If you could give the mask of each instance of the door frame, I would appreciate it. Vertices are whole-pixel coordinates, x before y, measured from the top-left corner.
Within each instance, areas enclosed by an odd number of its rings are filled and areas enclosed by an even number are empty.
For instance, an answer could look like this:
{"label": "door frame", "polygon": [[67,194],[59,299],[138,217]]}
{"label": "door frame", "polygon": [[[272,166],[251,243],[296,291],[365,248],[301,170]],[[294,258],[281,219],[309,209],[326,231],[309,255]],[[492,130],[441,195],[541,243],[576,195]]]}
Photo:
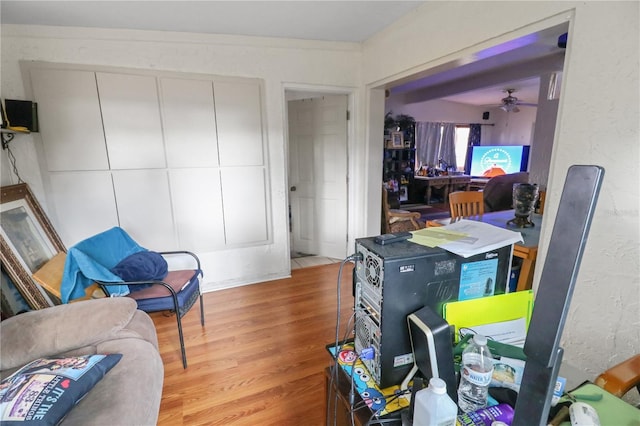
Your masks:
{"label": "door frame", "polygon": [[[350,195],[355,193],[354,184],[354,180],[352,177],[353,167],[355,132],[355,107],[356,89],[352,88],[335,86],[323,86],[293,83],[283,83],[282,88],[283,112],[283,130],[285,150],[285,162],[286,166],[285,175],[285,192],[287,223],[287,229],[291,230],[291,222],[289,214],[290,197],[289,188],[289,161],[290,155],[289,124],[289,114],[288,101],[293,99],[288,99],[287,94],[292,93],[303,95],[305,97],[320,97],[324,95],[347,95],[347,110],[349,114],[349,119],[347,122],[347,144],[346,148],[347,162],[346,202],[347,208],[347,234],[345,238],[346,257],[349,251],[349,245],[352,241],[354,230],[353,216],[354,206],[351,200],[354,199]],[[291,252],[291,243],[290,238],[287,238],[287,253]],[[289,269],[291,267],[289,255]]]}
{"label": "door frame", "polygon": [[[450,71],[458,67],[460,62],[484,49],[493,48],[522,36],[533,34],[555,26],[566,25],[569,36],[562,67],[563,81],[560,89],[558,106],[548,167],[547,192],[555,186],[560,184],[554,175],[554,166],[556,159],[560,129],[566,82],[570,75],[568,67],[571,49],[573,27],[575,20],[574,13],[568,14],[561,13],[529,24],[504,34],[497,38],[491,38],[450,53],[445,56],[404,70],[369,83],[364,84],[365,95],[367,98],[365,108],[371,113],[366,122],[364,132],[369,135],[366,140],[367,150],[380,153],[378,157],[382,159],[382,148],[377,148],[377,142],[375,138],[370,136],[380,129],[378,122],[383,122],[385,105],[383,93],[395,85],[418,79],[422,76],[445,71]],[[368,196],[366,201],[365,210],[373,211],[380,208],[381,198],[378,182],[381,175],[374,170],[368,170],[368,183],[366,189]],[[545,256],[549,238],[544,238],[556,215],[546,214],[541,225],[541,242],[539,256]],[[377,232],[376,221],[372,219],[366,221],[367,231],[371,233]],[[538,285],[541,266],[535,271],[534,280],[534,289]]]}

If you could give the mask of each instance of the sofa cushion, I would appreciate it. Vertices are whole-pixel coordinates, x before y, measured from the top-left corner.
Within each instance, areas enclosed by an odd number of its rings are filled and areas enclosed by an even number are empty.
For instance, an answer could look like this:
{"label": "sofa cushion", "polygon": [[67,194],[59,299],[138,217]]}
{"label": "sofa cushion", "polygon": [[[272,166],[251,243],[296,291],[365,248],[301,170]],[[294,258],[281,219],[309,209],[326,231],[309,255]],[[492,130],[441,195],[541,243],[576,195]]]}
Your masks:
{"label": "sofa cushion", "polygon": [[110,354],[106,355],[92,355],[62,358],[41,358],[29,363],[12,375],[3,380],[0,389],[0,411],[3,425],[56,425],[105,375],[122,358],[122,354]]}

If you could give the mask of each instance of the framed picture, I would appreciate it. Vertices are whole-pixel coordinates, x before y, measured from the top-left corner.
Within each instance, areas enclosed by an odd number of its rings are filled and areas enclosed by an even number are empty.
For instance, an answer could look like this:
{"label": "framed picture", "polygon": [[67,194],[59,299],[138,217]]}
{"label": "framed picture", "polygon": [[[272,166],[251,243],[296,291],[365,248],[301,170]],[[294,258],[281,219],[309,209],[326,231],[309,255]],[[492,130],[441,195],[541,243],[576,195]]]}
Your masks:
{"label": "framed picture", "polygon": [[399,201],[408,201],[408,188],[406,185],[402,185],[399,189]]}
{"label": "framed picture", "polygon": [[392,148],[404,148],[403,132],[391,132],[391,144]]}
{"label": "framed picture", "polygon": [[44,289],[33,280],[32,274],[58,253],[66,251],[65,246],[27,185],[22,184],[3,186],[0,193],[0,242],[2,267],[17,289],[32,309],[42,309],[54,304]]}

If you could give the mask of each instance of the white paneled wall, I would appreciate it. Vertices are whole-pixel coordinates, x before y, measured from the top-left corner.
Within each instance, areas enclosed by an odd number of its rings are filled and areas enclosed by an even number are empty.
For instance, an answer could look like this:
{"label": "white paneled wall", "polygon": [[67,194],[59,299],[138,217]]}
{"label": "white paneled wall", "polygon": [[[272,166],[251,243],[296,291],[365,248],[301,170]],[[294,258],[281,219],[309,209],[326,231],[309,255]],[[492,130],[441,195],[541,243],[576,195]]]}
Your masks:
{"label": "white paneled wall", "polygon": [[243,83],[226,81],[228,82],[214,82],[214,93],[216,104],[216,115],[218,119],[218,130],[220,161],[221,166],[241,166],[248,165],[259,166],[263,164],[264,158],[262,146],[255,143],[256,135],[262,134],[262,124],[260,103],[252,100],[260,99],[259,87],[249,82]]}
{"label": "white paneled wall", "polygon": [[51,194],[55,194],[51,208],[60,219],[56,221],[56,229],[65,243],[76,242],[83,238],[106,230],[118,223],[118,214],[116,206],[111,173],[106,170],[101,171],[84,171],[52,172],[48,173]]}
{"label": "white paneled wall", "polygon": [[65,65],[45,64],[30,70],[35,101],[39,103],[40,114],[47,122],[42,131],[45,163],[42,173],[50,188],[55,219],[66,244],[71,245],[91,235],[117,225],[127,230],[141,245],[154,250],[186,249],[197,252],[209,252],[222,249],[266,244],[271,236],[267,174],[265,161],[262,101],[262,83],[256,79],[209,77],[103,69],[81,70]]}
{"label": "white paneled wall", "polygon": [[225,219],[225,235],[228,244],[247,244],[253,241],[264,241],[268,239],[267,228],[268,213],[266,207],[266,178],[262,168],[254,167],[236,167],[221,170],[221,183],[224,215]]}
{"label": "white paneled wall", "polygon": [[163,114],[163,122],[165,123],[164,134],[168,166],[172,168],[189,167],[217,167],[219,163],[218,158],[216,120],[213,89],[211,81],[192,80],[173,78],[160,78],[160,89]]}
{"label": "white paneled wall", "polygon": [[[178,234],[178,240],[186,247],[191,247],[194,252],[203,252],[208,250],[212,247],[225,247],[225,231],[223,221],[214,219],[223,217],[221,188],[219,170],[210,168],[170,169],[171,197],[175,214],[175,222]],[[208,182],[208,185],[198,188],[199,196],[194,198],[193,193],[193,182]]]}
{"label": "white paneled wall", "polygon": [[130,233],[133,238],[143,246],[157,250],[170,250],[177,249],[180,243],[176,242],[167,171],[163,169],[141,169],[135,170],[112,171],[113,190],[115,194],[119,219],[119,225]]}
{"label": "white paneled wall", "polygon": [[148,76],[108,73],[100,73],[96,74],[98,86],[99,98],[110,167],[114,169],[163,168],[166,164],[163,143],[162,127],[156,83],[156,77]]}
{"label": "white paneled wall", "polygon": [[[95,76],[93,72],[70,70],[52,70],[34,69],[31,71],[33,90],[38,93],[39,117],[42,136],[47,141],[43,145],[48,171],[88,170],[100,170],[109,169]],[[52,114],[45,113],[51,110]]]}

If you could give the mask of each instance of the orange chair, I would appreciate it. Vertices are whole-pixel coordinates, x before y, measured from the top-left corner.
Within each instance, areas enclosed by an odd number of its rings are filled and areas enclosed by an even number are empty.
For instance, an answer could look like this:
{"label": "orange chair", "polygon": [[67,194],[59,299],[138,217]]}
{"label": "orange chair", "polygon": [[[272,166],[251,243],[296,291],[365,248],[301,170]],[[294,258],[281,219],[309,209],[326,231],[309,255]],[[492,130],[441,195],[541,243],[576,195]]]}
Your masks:
{"label": "orange chair", "polygon": [[538,205],[537,213],[541,215],[543,214],[545,202],[546,200],[546,191],[544,190],[540,190],[539,192]]}
{"label": "orange chair", "polygon": [[478,191],[459,191],[449,194],[449,199],[451,219],[453,221],[458,219],[476,216],[480,216],[484,214],[484,208],[483,193]]}
{"label": "orange chair", "polygon": [[634,387],[640,392],[640,353],[608,369],[596,378],[595,384],[617,397],[621,397]]}

